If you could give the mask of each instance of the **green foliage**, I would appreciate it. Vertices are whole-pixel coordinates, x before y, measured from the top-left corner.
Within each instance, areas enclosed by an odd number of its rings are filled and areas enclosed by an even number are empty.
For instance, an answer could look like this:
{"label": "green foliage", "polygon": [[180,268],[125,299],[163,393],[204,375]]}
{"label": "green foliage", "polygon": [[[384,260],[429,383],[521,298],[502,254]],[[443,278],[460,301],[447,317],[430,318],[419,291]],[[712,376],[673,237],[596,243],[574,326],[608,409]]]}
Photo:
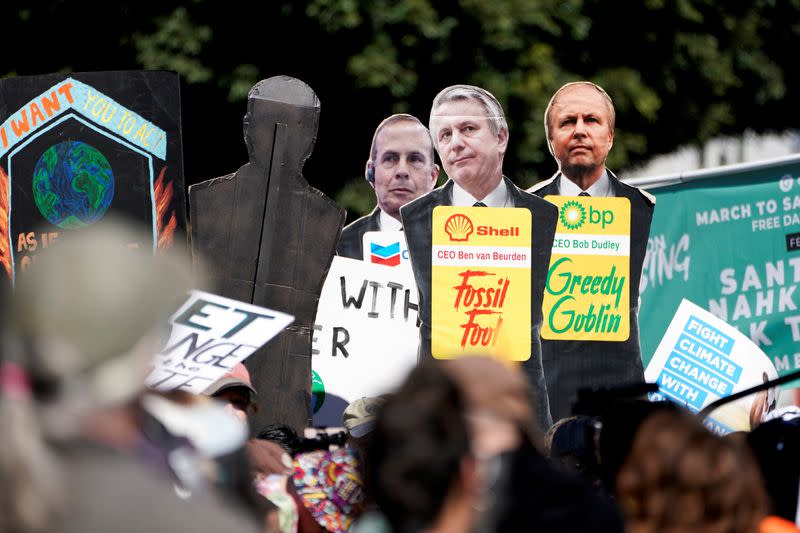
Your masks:
{"label": "green foliage", "polygon": [[321,98],[322,110],[318,140],[306,173],[310,182],[358,213],[370,211],[375,195],[362,178],[347,179],[360,173],[371,134],[378,122],[392,112],[410,112],[426,122],[432,98],[440,89],[455,82],[484,85],[502,101],[510,124],[510,142],[504,171],[524,187],[551,175],[556,168],[544,139],[543,112],[552,93],[564,82],[586,79],[602,84],[616,102],[617,128],[608,166],[621,172],[654,156],[719,136],[797,128],[791,97],[800,92],[800,75],[794,56],[800,27],[800,0],[754,0],[750,2],[725,2],[721,0],[650,0],[621,4],[623,11],[603,0],[312,0],[302,4],[283,0],[255,4],[241,0],[143,3],[124,0],[102,7],[102,24],[64,0],[18,6],[2,6],[8,42],[27,43],[33,34],[69,44],[38,54],[33,46],[19,46],[0,63],[0,72],[25,74],[57,71],[129,68],[168,69],[180,73],[187,86],[183,92],[186,175],[198,179],[229,172],[242,163],[241,118],[248,89],[260,79],[279,74],[294,75],[309,84]]}
{"label": "green foliage", "polygon": [[204,65],[201,55],[204,45],[212,38],[212,31],[209,25],[198,25],[191,20],[185,7],[181,6],[175,8],[170,14],[155,18],[156,30],[150,34],[135,33],[134,40],[138,52],[137,59],[145,69],[161,69],[177,71],[190,83],[200,83],[209,81],[212,76],[212,69]]}
{"label": "green foliage", "polygon": [[249,64],[242,64],[236,66],[230,76],[223,80],[222,86],[228,86],[228,101],[240,101],[246,99],[250,89],[259,81],[259,70],[255,65]]}
{"label": "green foliage", "polygon": [[363,177],[350,179],[336,194],[335,201],[347,210],[349,220],[362,216],[372,211],[376,204],[375,191]]}

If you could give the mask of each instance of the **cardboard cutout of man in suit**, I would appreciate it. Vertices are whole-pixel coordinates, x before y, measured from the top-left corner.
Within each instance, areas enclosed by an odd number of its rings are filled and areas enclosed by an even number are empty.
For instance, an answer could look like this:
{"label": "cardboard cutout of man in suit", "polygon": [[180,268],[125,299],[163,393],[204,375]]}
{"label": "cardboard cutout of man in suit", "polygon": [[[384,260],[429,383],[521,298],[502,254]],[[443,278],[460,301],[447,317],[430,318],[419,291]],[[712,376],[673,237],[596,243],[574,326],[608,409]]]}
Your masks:
{"label": "cardboard cutout of man in suit", "polygon": [[531,295],[531,357],[522,364],[534,394],[533,402],[539,428],[544,431],[551,424],[551,419],[541,358],[540,330],[542,321],[541,308],[545,281],[551,253],[558,212],[554,205],[520,189],[501,172],[509,136],[508,128],[502,108],[494,96],[482,88],[466,85],[455,85],[442,90],[433,101],[429,126],[434,143],[449,179],[445,184],[401,208],[401,212],[414,273],[420,293],[420,359],[431,357],[431,321],[432,215],[434,208],[441,205],[472,206],[477,202],[488,207],[513,207],[526,208],[531,211],[533,237]]}
{"label": "cardboard cutout of man in suit", "polygon": [[401,229],[400,208],[407,203],[433,190],[439,174],[439,167],[435,163],[434,147],[428,130],[417,117],[407,114],[395,114],[383,120],[375,130],[370,150],[370,157],[366,164],[365,177],[376,192],[377,207],[368,215],[360,218],[343,229],[337,250],[337,255],[359,260],[363,259],[363,234],[372,231],[396,231]]}
{"label": "cardboard cutout of man in suit", "polygon": [[532,187],[528,191],[542,197],[549,195],[573,196],[626,197],[631,202],[630,337],[622,342],[542,340],[543,360],[552,414],[555,420],[569,416],[578,389],[588,387],[605,387],[644,381],[638,325],[639,284],[656,197],[644,191],[621,182],[604,164],[613,143],[615,119],[615,112],[612,100],[601,87],[590,82],[582,81],[563,85],[552,97],[545,112],[544,125],[549,148],[559,165],[559,171],[551,178]]}

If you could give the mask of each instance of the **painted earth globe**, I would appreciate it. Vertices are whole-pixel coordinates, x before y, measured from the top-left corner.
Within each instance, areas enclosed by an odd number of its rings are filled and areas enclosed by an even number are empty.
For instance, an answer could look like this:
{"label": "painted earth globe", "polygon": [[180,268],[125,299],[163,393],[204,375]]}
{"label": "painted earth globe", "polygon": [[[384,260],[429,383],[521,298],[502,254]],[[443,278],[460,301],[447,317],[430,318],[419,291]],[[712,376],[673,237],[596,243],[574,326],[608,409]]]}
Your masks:
{"label": "painted earth globe", "polygon": [[312,370],[312,414],[316,414],[321,408],[325,400],[325,389],[323,381],[317,372]]}
{"label": "painted earth globe", "polygon": [[32,184],[34,200],[41,214],[51,223],[63,229],[73,229],[88,226],[101,219],[111,204],[114,194],[114,177],[110,164],[101,152],[89,144],[78,141],[66,141],[51,146],[44,152],[35,165]]}

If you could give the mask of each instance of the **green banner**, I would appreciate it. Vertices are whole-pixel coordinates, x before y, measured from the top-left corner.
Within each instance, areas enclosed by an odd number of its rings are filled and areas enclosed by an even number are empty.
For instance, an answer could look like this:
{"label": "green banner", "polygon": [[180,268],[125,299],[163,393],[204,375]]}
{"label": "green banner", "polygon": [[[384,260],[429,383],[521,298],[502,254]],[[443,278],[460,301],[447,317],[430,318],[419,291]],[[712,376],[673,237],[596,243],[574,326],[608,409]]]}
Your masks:
{"label": "green banner", "polygon": [[752,339],[770,357],[780,375],[800,368],[800,291],[796,291],[800,278],[800,157],[791,157],[755,165],[746,165],[683,176],[684,182],[666,186],[648,185],[645,180],[634,180],[629,183],[646,188],[657,197],[640,287],[641,303],[639,316],[643,359],[646,368],[683,297],[706,309]]}

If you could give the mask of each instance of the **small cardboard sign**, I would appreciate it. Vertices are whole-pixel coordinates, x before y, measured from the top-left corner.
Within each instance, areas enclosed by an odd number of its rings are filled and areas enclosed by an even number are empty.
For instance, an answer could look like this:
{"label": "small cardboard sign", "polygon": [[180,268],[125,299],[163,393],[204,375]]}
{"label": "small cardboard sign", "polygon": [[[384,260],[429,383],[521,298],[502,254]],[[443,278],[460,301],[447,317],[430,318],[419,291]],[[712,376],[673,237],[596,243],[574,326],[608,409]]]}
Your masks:
{"label": "small cardboard sign", "polygon": [[531,214],[529,209],[439,206],[433,210],[432,229],[432,317],[431,348],[433,356],[438,359],[450,359],[465,355],[485,354],[520,361],[530,359],[531,313],[531,275],[532,255]]}
{"label": "small cardboard sign", "polygon": [[395,267],[399,265],[409,263],[409,254],[404,231],[371,231],[366,233],[362,236],[363,260],[366,262],[387,266]]}
{"label": "small cardboard sign", "polygon": [[544,198],[559,207],[559,216],[543,299],[543,313],[542,338],[550,340],[626,341],[630,334],[630,228],[631,212],[630,201],[626,198],[607,198],[548,196]]}
{"label": "small cardboard sign", "polygon": [[168,342],[154,358],[154,368],[144,382],[148,387],[164,391],[180,389],[195,393],[201,393],[211,384],[291,324],[295,320],[293,316],[194,289],[187,301],[170,319],[172,331]]}
{"label": "small cardboard sign", "polygon": [[314,328],[312,362],[314,394],[314,426],[340,426],[342,412],[348,403],[363,396],[375,396],[389,392],[404,379],[410,369],[416,365],[419,339],[419,330],[417,326],[418,306],[418,292],[409,263],[388,267],[336,256],[333,261],[321,293]]}
{"label": "small cardboard sign", "polygon": [[[666,397],[696,413],[712,402],[740,391],[778,377],[776,369],[767,356],[750,339],[728,324],[684,298],[681,303],[645,372],[647,382],[657,382],[660,386],[655,398]],[[705,423],[716,433],[725,434],[735,431],[749,431],[752,423],[759,423],[766,413],[774,409],[777,404],[777,390],[770,390],[746,397],[713,411]]]}

